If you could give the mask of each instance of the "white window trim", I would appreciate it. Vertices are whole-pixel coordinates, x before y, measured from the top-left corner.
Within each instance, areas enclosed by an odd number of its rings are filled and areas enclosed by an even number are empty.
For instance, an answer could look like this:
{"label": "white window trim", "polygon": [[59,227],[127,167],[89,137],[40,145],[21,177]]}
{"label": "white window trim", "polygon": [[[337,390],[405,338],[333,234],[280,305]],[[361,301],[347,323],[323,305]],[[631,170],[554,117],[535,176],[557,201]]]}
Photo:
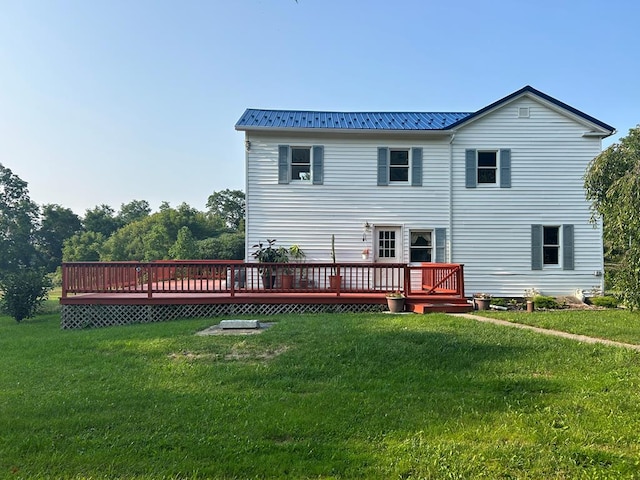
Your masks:
{"label": "white window trim", "polygon": [[418,265],[425,262],[419,261],[421,262],[411,262],[411,256],[412,250],[411,239],[412,233],[417,232],[429,232],[431,235],[431,246],[424,248],[429,248],[431,251],[431,262],[427,263],[435,263],[435,228],[410,228],[409,231],[408,241],[409,253],[409,263],[414,265]]}
{"label": "white window trim", "polygon": [[[388,172],[388,178],[389,180],[388,185],[411,185],[412,181],[412,155],[411,148],[399,147],[389,147],[388,160],[388,164],[387,168]],[[408,162],[406,167],[394,166],[392,167],[391,162],[391,154],[395,151],[402,151],[407,153]],[[392,168],[402,168],[407,168],[408,172],[407,179],[408,180],[396,181],[391,180],[391,172]]]}
{"label": "white window trim", "polygon": [[[312,183],[313,165],[313,147],[310,145],[291,145],[289,148],[289,175],[291,183],[300,183],[305,184]],[[309,178],[307,179],[293,178],[292,171],[294,166],[293,157],[293,149],[309,149]],[[294,164],[297,165],[302,165],[300,164]]]}
{"label": "white window trim", "polygon": [[[541,251],[542,258],[542,270],[563,270],[563,230],[562,225],[548,224],[542,224],[542,253]],[[544,264],[544,249],[547,244],[544,243],[544,228],[558,228],[558,264]],[[547,245],[549,246],[554,246],[556,245]]]}
{"label": "white window trim", "polygon": [[[500,162],[500,149],[485,149],[477,148],[475,154],[476,152],[476,188],[500,188],[501,183],[500,174],[501,167]],[[488,153],[486,152],[495,153],[496,157],[496,181],[493,183],[481,183],[478,178],[478,173],[480,169],[479,160],[479,154],[482,153]]]}

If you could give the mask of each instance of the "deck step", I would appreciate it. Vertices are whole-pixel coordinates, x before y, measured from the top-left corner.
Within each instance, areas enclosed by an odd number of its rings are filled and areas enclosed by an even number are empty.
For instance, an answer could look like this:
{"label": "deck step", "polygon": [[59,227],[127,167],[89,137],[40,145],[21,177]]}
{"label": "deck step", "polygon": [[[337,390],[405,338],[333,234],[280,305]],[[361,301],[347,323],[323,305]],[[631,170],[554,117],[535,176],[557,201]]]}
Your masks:
{"label": "deck step", "polygon": [[419,313],[423,314],[428,313],[442,312],[447,313],[464,313],[472,311],[474,307],[466,302],[453,302],[455,303],[437,302],[432,303],[424,302],[407,304],[407,310],[415,313]]}

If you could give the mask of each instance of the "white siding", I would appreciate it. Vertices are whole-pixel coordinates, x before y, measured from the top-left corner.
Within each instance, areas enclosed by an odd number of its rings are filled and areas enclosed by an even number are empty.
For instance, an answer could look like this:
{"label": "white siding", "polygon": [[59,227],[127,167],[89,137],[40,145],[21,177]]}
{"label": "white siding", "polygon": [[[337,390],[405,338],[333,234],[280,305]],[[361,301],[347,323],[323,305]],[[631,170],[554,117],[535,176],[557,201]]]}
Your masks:
{"label": "white siding", "polygon": [[[251,259],[252,244],[274,237],[279,246],[300,245],[310,261],[330,261],[330,235],[335,234],[338,262],[362,261],[360,253],[365,246],[374,251],[372,232],[363,243],[363,223],[368,222],[374,226],[401,226],[403,241],[403,261],[409,261],[409,229],[447,228],[448,261],[465,264],[466,292],[470,294],[481,291],[503,296],[523,296],[524,289],[534,287],[548,295],[569,295],[577,289],[589,290],[603,281],[593,273],[603,269],[601,227],[595,228],[589,223],[589,209],[584,197],[582,177],[589,161],[600,152],[600,139],[583,137],[585,126],[528,97],[523,97],[461,128],[450,147],[450,138],[416,135],[400,137],[343,134],[246,133],[252,147],[247,155],[247,258]],[[556,225],[573,224],[575,229],[575,270],[548,269],[531,271],[531,224]],[[465,149],[511,149],[511,189],[492,187],[465,188]],[[298,182],[278,185],[278,144],[296,146],[324,145],[324,185]],[[399,185],[377,186],[377,150],[382,146],[394,148],[423,147],[423,186]],[[530,107],[530,118],[517,118],[518,107]],[[452,155],[454,176],[450,180],[450,159]]]}
{"label": "white siding", "polygon": [[[523,98],[504,107],[460,130],[454,141],[454,197],[453,262],[465,264],[465,284],[468,293],[487,291],[495,295],[522,296],[525,289],[534,287],[544,294],[555,295],[569,295],[580,289],[587,291],[596,286],[601,286],[602,278],[593,274],[603,270],[601,229],[589,224],[589,205],[585,199],[582,179],[589,161],[600,153],[601,144],[599,139],[582,137],[587,128],[529,98]],[[575,270],[565,272],[560,268],[546,268],[541,271],[531,271],[531,224],[556,225],[573,224],[575,229]],[[465,188],[464,149],[494,149],[511,148],[511,188],[503,189],[492,187]],[[530,107],[530,118],[517,118],[518,107]]]}
{"label": "white siding", "polygon": [[[355,139],[347,135],[324,137],[278,137],[250,134],[251,149],[248,154],[247,217],[247,242],[249,259],[254,243],[267,238],[276,238],[279,245],[299,244],[311,261],[330,261],[330,235],[335,234],[338,262],[361,261],[361,250],[367,246],[373,253],[372,232],[363,243],[363,223],[368,222],[374,226],[400,226],[406,228],[426,228],[447,227],[449,194],[448,174],[449,148],[446,140],[427,140],[417,137],[406,139]],[[277,184],[277,149],[280,144],[296,146],[324,145],[324,185],[298,182]],[[423,147],[423,186],[415,187],[408,184],[377,186],[377,162],[378,148],[383,146],[393,148]],[[403,251],[408,256],[408,237],[405,229]]]}

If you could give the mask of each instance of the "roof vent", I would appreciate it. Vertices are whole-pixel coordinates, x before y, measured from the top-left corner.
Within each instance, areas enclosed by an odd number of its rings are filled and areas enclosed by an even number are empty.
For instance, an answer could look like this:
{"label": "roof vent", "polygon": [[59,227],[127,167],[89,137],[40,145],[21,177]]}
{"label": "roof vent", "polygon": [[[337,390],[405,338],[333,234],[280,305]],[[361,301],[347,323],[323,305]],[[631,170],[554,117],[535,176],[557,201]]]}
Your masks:
{"label": "roof vent", "polygon": [[518,110],[518,118],[529,118],[530,116],[530,111],[529,107],[519,107]]}

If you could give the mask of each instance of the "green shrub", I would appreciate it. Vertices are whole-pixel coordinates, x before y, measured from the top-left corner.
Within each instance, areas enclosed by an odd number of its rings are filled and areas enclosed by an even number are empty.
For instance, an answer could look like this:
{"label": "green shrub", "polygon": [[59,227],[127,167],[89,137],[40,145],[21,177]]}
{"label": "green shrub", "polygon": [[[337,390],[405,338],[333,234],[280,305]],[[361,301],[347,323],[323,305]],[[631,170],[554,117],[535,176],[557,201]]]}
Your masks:
{"label": "green shrub", "polygon": [[15,272],[5,274],[0,281],[0,288],[3,293],[0,303],[0,307],[4,313],[9,315],[19,322],[26,318],[34,317],[42,303],[46,300],[48,291],[51,289],[51,282],[49,277],[44,270],[23,268]]}
{"label": "green shrub", "polygon": [[507,301],[505,298],[497,297],[493,297],[491,300],[491,304],[498,306],[502,306],[506,307],[507,305]]}
{"label": "green shrub", "polygon": [[618,302],[616,298],[612,296],[596,296],[590,298],[590,303],[596,306],[608,308],[617,308]]}
{"label": "green shrub", "polygon": [[536,309],[556,309],[560,307],[560,306],[554,297],[541,295],[538,295],[533,298],[534,305]]}

